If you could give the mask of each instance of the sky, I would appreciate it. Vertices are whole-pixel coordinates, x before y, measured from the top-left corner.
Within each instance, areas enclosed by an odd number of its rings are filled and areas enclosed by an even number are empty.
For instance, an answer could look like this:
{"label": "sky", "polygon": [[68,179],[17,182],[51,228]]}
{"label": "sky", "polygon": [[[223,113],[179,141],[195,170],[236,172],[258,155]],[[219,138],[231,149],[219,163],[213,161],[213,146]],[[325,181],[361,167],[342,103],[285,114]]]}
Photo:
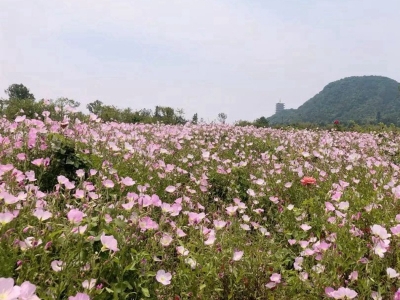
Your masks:
{"label": "sky", "polygon": [[108,105],[137,110],[144,108],[153,109],[157,105],[183,109],[188,120],[196,113],[206,121],[214,121],[221,112],[227,114],[229,123],[271,116],[275,111],[275,103],[281,100],[287,108],[296,108],[319,92],[330,82],[351,76],[380,75],[400,81],[400,0],[394,0],[140,0],[0,0],[0,97],[7,98],[3,90],[13,83],[21,83],[28,87],[37,99],[54,99],[65,97],[79,101],[82,109],[97,99]]}

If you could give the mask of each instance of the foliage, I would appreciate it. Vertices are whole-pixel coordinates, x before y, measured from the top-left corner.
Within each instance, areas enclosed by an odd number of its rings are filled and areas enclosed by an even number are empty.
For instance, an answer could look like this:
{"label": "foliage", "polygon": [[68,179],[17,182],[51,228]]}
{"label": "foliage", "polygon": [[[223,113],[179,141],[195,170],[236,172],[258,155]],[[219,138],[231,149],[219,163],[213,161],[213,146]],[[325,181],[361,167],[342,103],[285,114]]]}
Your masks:
{"label": "foliage", "polygon": [[227,118],[227,114],[223,113],[219,113],[218,116],[218,121],[223,124],[225,124]]}
{"label": "foliage", "polygon": [[34,94],[30,93],[29,89],[22,84],[11,84],[5,91],[5,92],[9,97],[10,101],[12,99],[22,100],[31,99],[35,100]]}
{"label": "foliage", "polygon": [[352,120],[359,124],[376,123],[382,122],[386,124],[393,123],[400,126],[400,94],[398,90],[399,83],[394,80],[385,77],[377,76],[363,76],[361,77],[349,77],[330,83],[319,93],[307,101],[297,109],[292,109],[284,110],[268,118],[271,124],[290,124],[302,122],[311,122],[317,124],[323,122],[330,124],[336,119],[345,122]]}

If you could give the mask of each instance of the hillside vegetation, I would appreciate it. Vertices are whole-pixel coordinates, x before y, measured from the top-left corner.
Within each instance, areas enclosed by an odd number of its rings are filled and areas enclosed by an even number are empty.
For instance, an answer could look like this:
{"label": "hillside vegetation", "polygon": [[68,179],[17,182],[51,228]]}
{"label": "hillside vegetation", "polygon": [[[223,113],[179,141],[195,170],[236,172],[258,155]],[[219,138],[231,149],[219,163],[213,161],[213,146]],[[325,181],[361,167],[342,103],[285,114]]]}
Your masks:
{"label": "hillside vegetation", "polygon": [[338,120],[342,122],[347,122],[354,121],[360,124],[363,124],[376,122],[399,124],[400,110],[400,98],[399,83],[392,79],[380,76],[364,76],[360,77],[349,77],[328,84],[323,90],[296,109],[288,109],[283,111],[268,118],[271,124],[282,124],[306,122],[318,123],[322,125]]}

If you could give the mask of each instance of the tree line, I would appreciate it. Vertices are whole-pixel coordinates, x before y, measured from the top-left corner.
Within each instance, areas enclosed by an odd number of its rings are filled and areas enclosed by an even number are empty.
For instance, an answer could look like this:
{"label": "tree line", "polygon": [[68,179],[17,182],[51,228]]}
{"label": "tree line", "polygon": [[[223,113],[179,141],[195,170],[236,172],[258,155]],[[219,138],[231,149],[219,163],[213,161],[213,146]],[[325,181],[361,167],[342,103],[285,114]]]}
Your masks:
{"label": "tree line", "polygon": [[[9,99],[0,99],[0,114],[8,119],[12,120],[19,115],[26,115],[27,118],[37,118],[47,111],[52,119],[60,121],[64,119],[69,113],[74,112],[79,119],[84,119],[88,117],[82,111],[78,110],[80,103],[72,99],[63,97],[53,100],[36,100],[34,96],[27,87],[22,84],[12,84],[4,91]],[[160,123],[174,125],[185,124],[188,122],[195,124],[204,123],[204,121],[196,112],[190,120],[186,119],[184,113],[183,109],[176,109],[166,106],[156,106],[154,110],[148,109],[133,110],[130,108],[119,108],[113,105],[108,105],[99,100],[95,100],[86,106],[90,113],[94,114],[101,118],[104,122],[112,122],[110,121],[129,123]],[[239,121],[234,125],[243,126],[247,126],[268,127],[269,123],[265,117],[261,117],[253,122],[245,121]],[[217,114],[217,121],[225,125],[228,116],[224,112]]]}

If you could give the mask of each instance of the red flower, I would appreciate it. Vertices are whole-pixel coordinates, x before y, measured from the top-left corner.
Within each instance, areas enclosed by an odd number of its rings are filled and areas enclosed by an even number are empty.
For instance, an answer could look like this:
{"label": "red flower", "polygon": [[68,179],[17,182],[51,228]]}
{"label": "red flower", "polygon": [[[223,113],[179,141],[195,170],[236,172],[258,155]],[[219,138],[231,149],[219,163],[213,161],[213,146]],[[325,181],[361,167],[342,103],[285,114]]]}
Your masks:
{"label": "red flower", "polygon": [[335,125],[339,125],[340,123],[340,121],[339,120],[335,120],[334,123]]}
{"label": "red flower", "polygon": [[303,179],[301,179],[301,184],[305,186],[310,185],[316,184],[316,179],[312,177],[303,177]]}

